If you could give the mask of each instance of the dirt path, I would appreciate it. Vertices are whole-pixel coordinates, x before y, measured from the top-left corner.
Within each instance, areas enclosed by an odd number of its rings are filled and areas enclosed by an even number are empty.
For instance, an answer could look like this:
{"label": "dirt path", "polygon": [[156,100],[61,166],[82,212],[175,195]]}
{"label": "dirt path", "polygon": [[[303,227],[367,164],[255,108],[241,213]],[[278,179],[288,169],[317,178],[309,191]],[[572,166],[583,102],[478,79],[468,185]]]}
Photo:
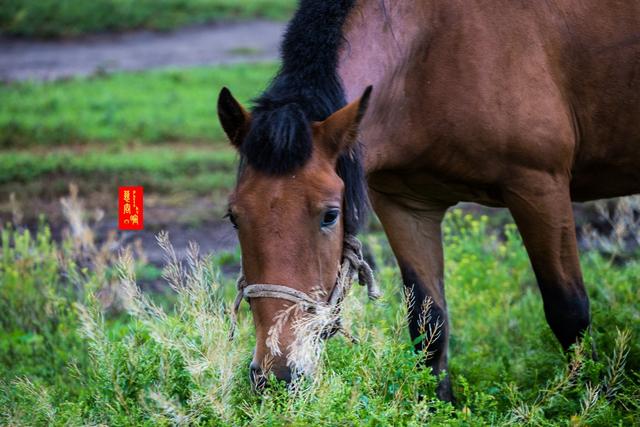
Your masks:
{"label": "dirt path", "polygon": [[32,79],[52,80],[82,75],[123,70],[134,70],[228,64],[242,62],[270,61],[277,59],[279,40],[285,24],[263,21],[251,22],[194,27],[166,33],[143,31],[117,35],[99,35],[78,40],[58,41],[28,41],[0,38],[0,80],[8,81]]}

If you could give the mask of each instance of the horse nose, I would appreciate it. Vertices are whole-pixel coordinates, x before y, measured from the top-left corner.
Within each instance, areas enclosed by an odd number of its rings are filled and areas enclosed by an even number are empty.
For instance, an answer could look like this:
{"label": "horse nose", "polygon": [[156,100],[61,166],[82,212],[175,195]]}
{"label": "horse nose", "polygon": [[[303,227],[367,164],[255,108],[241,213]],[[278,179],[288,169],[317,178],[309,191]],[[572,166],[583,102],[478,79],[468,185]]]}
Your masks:
{"label": "horse nose", "polygon": [[292,379],[292,376],[291,371],[288,367],[285,367],[277,369],[272,369],[276,378],[277,379],[286,383],[287,384],[291,383]]}
{"label": "horse nose", "polygon": [[[267,377],[264,373],[259,365],[252,361],[249,366],[250,381],[254,390],[259,391],[264,389],[267,384]],[[281,368],[272,368],[271,371],[274,375],[276,379],[284,382],[288,384],[291,382],[292,378],[291,370],[287,367]]]}

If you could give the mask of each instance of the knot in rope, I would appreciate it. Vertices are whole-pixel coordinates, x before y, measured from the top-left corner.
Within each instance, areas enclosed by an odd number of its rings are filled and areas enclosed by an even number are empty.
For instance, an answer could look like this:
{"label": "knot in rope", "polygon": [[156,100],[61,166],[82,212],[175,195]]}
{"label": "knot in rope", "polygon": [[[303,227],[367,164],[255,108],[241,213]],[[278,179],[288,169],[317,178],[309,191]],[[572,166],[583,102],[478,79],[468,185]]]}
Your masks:
{"label": "knot in rope", "polygon": [[378,299],[382,294],[375,281],[372,270],[362,254],[362,245],[355,235],[346,235],[343,242],[343,248],[342,261],[335,285],[327,301],[321,301],[304,292],[285,285],[267,284],[248,284],[241,270],[236,284],[238,292],[231,313],[231,323],[230,338],[234,338],[238,312],[243,299],[260,298],[273,298],[286,300],[298,305],[303,311],[311,313],[318,312],[320,308],[331,308],[335,321],[327,326],[323,336],[329,338],[339,331],[349,338],[349,334],[342,328],[339,316],[342,302],[351,288],[356,272],[360,285],[367,287],[368,297],[372,300]]}

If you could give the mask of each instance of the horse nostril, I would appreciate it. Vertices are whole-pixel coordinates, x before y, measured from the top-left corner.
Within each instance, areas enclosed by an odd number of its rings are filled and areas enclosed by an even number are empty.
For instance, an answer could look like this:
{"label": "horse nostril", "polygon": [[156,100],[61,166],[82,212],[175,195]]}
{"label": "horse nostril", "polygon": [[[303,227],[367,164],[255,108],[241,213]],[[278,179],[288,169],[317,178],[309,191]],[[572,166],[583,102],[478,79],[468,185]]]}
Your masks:
{"label": "horse nostril", "polygon": [[274,373],[277,379],[286,383],[287,384],[291,383],[292,379],[291,369],[287,368],[282,368],[284,369],[275,370]]}
{"label": "horse nostril", "polygon": [[250,370],[250,374],[253,376],[255,374],[261,373],[261,367],[253,362],[249,365]]}
{"label": "horse nostril", "polygon": [[259,391],[265,388],[266,382],[266,378],[261,369],[259,365],[255,364],[252,362],[249,367],[250,369],[250,379],[252,386],[255,391]]}
{"label": "horse nostril", "polygon": [[[256,392],[262,391],[266,388],[267,384],[267,377],[262,370],[260,366],[252,362],[249,367],[250,380],[253,388]],[[282,368],[272,368],[271,371],[277,380],[282,381],[287,384],[290,384],[292,380],[292,375],[291,371],[287,366]]]}

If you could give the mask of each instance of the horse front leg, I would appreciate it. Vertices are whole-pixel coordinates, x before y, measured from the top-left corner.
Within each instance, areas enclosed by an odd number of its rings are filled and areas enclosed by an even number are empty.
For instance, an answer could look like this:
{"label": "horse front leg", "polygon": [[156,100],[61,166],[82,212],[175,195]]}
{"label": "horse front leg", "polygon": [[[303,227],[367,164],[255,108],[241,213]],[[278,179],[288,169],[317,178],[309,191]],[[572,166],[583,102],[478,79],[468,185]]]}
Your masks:
{"label": "horse front leg", "polygon": [[590,324],[589,300],[583,283],[578,254],[574,221],[569,188],[569,178],[565,176],[556,176],[540,172],[529,172],[515,177],[507,186],[504,192],[505,201],[513,216],[524,242],[542,295],[545,315],[549,325],[565,351],[573,344],[577,342]]}
{"label": "horse front leg", "polygon": [[[425,205],[421,203],[419,208],[407,204],[401,199],[371,190],[370,195],[373,207],[382,224],[400,268],[405,289],[409,295],[408,318],[410,336],[417,352],[425,352],[425,363],[432,368],[433,374],[438,375],[448,369],[447,358],[449,332],[443,275],[443,255],[441,231],[441,222],[448,206],[440,204]],[[453,398],[449,376],[447,375],[438,385],[437,394],[440,399],[450,402]]]}

